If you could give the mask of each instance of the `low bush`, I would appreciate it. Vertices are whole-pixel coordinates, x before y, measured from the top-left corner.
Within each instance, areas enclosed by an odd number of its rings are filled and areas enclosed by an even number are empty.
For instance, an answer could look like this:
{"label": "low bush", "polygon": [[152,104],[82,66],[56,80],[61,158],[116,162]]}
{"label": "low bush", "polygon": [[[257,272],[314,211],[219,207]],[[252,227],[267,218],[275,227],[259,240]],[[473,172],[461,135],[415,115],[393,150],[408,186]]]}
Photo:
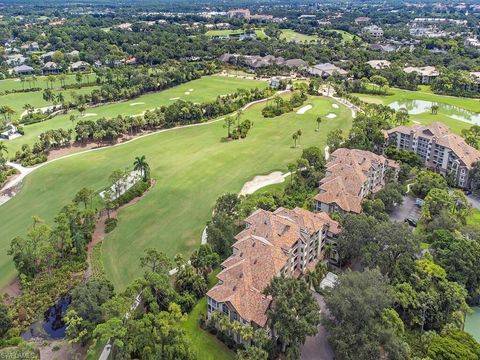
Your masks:
{"label": "low bush", "polygon": [[148,191],[148,189],[150,185],[150,181],[148,179],[145,183],[145,181],[141,181],[134,185],[116,200],[117,206],[119,207],[128,203],[134,199],[134,198],[142,196],[147,189]]}
{"label": "low bush", "polygon": [[118,222],[116,218],[109,218],[105,220],[105,226],[106,224],[105,231],[107,233],[109,233],[115,229],[117,225],[117,221]]}

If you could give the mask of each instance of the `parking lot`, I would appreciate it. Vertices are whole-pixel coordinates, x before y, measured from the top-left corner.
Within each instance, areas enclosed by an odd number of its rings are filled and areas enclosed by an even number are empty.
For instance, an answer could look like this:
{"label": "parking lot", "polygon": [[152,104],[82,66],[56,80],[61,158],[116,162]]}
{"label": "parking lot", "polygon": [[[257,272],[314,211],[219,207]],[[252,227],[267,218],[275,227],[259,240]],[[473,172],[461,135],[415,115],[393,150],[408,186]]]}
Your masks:
{"label": "parking lot", "polygon": [[403,221],[407,218],[410,218],[416,221],[420,219],[421,214],[420,213],[420,207],[416,206],[415,202],[415,198],[407,195],[408,196],[404,196],[403,203],[402,205],[398,206],[391,212],[390,217],[391,221]]}

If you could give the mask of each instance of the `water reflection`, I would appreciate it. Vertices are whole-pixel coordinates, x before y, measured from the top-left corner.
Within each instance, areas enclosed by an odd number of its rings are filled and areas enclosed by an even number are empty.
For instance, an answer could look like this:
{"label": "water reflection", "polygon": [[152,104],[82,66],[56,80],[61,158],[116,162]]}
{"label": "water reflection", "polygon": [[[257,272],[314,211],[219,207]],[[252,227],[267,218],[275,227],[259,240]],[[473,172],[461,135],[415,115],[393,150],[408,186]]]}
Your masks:
{"label": "water reflection", "polygon": [[445,115],[453,119],[465,122],[472,124],[480,125],[480,114],[472,111],[466,110],[462,108],[442,103],[437,103],[429,101],[421,100],[401,99],[403,100],[396,101],[388,105],[393,109],[398,110],[405,107],[410,115],[418,115],[424,113],[430,113],[432,105],[438,105],[438,113]]}

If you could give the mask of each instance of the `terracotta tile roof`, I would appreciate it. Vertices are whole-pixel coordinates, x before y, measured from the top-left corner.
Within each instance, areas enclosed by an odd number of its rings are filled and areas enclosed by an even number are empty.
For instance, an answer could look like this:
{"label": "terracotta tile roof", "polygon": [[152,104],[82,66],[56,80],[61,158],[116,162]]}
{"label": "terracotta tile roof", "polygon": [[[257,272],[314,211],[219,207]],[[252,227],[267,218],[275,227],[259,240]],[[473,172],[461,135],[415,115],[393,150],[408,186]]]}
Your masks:
{"label": "terracotta tile roof", "polygon": [[260,326],[265,326],[267,319],[267,312],[272,298],[263,295],[263,291],[270,282],[272,278],[278,275],[287,262],[288,258],[288,252],[297,241],[303,241],[306,235],[311,236],[327,227],[333,234],[338,234],[340,230],[339,224],[324,213],[315,214],[303,209],[297,208],[293,210],[280,208],[273,212],[258,210],[251,214],[245,221],[247,228],[242,231],[235,237],[234,254],[222,263],[222,270],[217,276],[219,283],[206,294],[217,302],[229,303],[238,313],[242,318],[250,322],[254,322]]}
{"label": "terracotta tile roof", "polygon": [[[320,182],[320,193],[315,196],[315,200],[322,203],[329,204],[336,203],[343,211],[358,213],[362,211],[361,203],[363,198],[362,193],[362,189],[370,177],[372,171],[378,170],[382,166],[394,168],[398,168],[399,164],[394,161],[386,159],[384,156],[375,154],[371,152],[355,149],[340,148],[331,154],[329,162],[327,164],[326,175]],[[381,189],[383,185],[383,179],[380,179],[373,191]]]}
{"label": "terracotta tile roof", "polygon": [[439,122],[435,122],[429,125],[424,125],[418,124],[410,127],[404,126],[400,126],[386,131],[387,136],[398,132],[409,135],[412,133],[417,137],[421,137],[429,139],[435,139],[436,143],[447,148],[451,149],[460,160],[467,168],[471,168],[473,163],[480,159],[480,151],[467,144],[464,139],[460,136],[450,133],[449,128],[445,125]]}

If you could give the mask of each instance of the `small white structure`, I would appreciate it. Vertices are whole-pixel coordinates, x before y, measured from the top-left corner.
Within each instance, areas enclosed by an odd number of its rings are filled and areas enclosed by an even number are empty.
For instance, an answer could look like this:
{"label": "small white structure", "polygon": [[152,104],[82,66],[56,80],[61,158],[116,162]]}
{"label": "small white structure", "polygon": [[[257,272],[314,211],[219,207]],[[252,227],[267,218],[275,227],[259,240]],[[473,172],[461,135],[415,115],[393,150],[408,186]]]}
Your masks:
{"label": "small white structure", "polygon": [[11,140],[22,136],[18,131],[17,127],[11,124],[8,124],[7,127],[9,128],[8,130],[1,133],[0,134],[0,139],[9,140]]}
{"label": "small white structure", "polygon": [[379,38],[383,37],[384,33],[383,29],[375,25],[371,25],[371,26],[364,27],[362,30],[362,33],[367,34],[375,38]]}
{"label": "small white structure", "polygon": [[331,272],[328,272],[324,279],[320,282],[320,288],[323,290],[329,288],[333,288],[336,284],[338,280],[338,276],[335,274]]}
{"label": "small white structure", "polygon": [[142,175],[140,171],[132,171],[129,175],[118,181],[110,187],[110,189],[103,191],[98,195],[104,200],[106,191],[110,191],[112,195],[110,199],[115,200],[121,196],[125,193],[138,182],[142,179]]}

